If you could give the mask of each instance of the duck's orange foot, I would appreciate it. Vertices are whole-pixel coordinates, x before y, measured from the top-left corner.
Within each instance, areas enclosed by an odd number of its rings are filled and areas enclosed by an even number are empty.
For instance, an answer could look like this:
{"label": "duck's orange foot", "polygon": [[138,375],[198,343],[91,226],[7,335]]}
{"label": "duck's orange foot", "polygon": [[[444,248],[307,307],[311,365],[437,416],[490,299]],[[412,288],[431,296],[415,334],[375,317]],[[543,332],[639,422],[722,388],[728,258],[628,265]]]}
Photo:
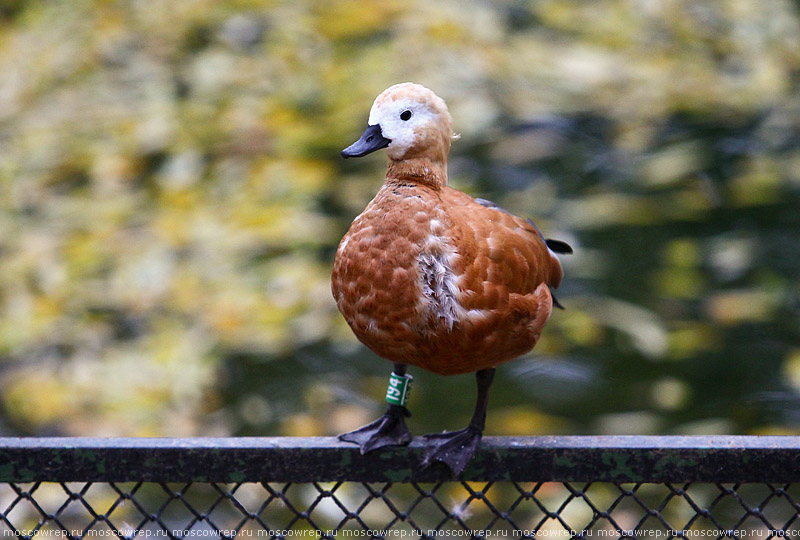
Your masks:
{"label": "duck's orange foot", "polygon": [[405,422],[405,418],[411,414],[406,407],[397,405],[388,405],[386,411],[382,417],[375,421],[354,431],[339,435],[340,440],[357,444],[360,448],[362,454],[388,446],[401,446],[406,445],[411,441],[412,436]]}
{"label": "duck's orange foot", "polygon": [[451,471],[454,477],[459,477],[470,461],[479,444],[482,437],[482,431],[470,426],[462,430],[437,434],[426,435],[422,438],[431,443],[431,447],[425,452],[421,465],[423,469],[427,468],[438,462],[446,465]]}

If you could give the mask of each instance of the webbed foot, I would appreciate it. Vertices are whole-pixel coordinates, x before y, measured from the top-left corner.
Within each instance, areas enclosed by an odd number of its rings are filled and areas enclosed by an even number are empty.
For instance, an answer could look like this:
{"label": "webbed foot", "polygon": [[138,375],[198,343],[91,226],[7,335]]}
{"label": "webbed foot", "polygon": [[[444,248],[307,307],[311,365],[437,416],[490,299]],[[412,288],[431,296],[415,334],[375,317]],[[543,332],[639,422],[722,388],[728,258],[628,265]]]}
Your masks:
{"label": "webbed foot", "polygon": [[338,438],[343,441],[354,443],[360,446],[361,455],[388,446],[401,446],[406,445],[411,441],[412,436],[405,422],[405,417],[412,415],[406,407],[397,405],[388,405],[386,411],[382,417],[369,424],[351,432],[339,435]]}
{"label": "webbed foot", "polygon": [[424,454],[421,464],[422,469],[427,468],[438,462],[445,464],[451,471],[454,477],[459,477],[470,461],[479,444],[483,433],[472,425],[462,430],[437,434],[425,435],[424,439],[430,442],[431,446]]}

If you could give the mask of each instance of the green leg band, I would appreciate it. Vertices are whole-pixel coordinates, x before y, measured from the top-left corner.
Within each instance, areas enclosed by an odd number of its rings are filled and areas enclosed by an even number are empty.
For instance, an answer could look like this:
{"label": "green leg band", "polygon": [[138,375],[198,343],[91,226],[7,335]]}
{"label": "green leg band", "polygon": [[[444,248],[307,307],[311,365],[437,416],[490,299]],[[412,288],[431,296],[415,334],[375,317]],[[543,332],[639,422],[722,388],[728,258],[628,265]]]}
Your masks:
{"label": "green leg band", "polygon": [[386,395],[386,402],[393,405],[405,406],[407,402],[411,387],[411,382],[413,378],[410,374],[400,375],[393,373],[391,373],[389,384]]}

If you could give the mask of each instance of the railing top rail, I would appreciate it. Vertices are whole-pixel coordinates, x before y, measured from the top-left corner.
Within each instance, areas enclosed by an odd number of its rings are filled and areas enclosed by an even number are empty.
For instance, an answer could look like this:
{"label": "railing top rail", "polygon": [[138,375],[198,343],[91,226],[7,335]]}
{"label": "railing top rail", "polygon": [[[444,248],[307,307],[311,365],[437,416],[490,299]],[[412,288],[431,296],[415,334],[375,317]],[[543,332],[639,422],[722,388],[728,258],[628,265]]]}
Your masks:
{"label": "railing top rail", "polygon": [[[357,447],[330,437],[166,438],[67,438],[0,438],[0,482],[58,481],[63,482],[114,482],[137,481],[170,482],[308,482],[345,481],[373,482],[436,481],[450,479],[446,471],[437,467],[422,471],[419,466],[425,447],[424,440],[416,439],[408,447],[383,449],[362,457]],[[708,482],[800,482],[800,437],[782,436],[539,436],[535,437],[486,437],[462,479],[477,481],[513,480],[518,481]]]}

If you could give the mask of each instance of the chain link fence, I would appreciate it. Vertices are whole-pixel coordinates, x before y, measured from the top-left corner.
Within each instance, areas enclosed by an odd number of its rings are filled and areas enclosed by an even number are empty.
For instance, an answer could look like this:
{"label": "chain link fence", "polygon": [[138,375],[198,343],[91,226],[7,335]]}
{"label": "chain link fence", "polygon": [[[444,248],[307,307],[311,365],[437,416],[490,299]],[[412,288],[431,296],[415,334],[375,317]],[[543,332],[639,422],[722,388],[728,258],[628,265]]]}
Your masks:
{"label": "chain link fence", "polygon": [[800,536],[800,483],[795,483],[800,472],[800,439],[786,437],[674,438],[669,437],[577,437],[544,439],[489,438],[461,480],[448,479],[444,470],[421,473],[405,466],[419,457],[421,447],[393,450],[362,457],[353,448],[328,439],[252,439],[244,446],[240,440],[128,440],[123,445],[115,440],[29,439],[0,440],[0,530],[3,537],[231,538],[238,537],[291,538],[429,538],[452,537],[481,538],[767,538]]}

